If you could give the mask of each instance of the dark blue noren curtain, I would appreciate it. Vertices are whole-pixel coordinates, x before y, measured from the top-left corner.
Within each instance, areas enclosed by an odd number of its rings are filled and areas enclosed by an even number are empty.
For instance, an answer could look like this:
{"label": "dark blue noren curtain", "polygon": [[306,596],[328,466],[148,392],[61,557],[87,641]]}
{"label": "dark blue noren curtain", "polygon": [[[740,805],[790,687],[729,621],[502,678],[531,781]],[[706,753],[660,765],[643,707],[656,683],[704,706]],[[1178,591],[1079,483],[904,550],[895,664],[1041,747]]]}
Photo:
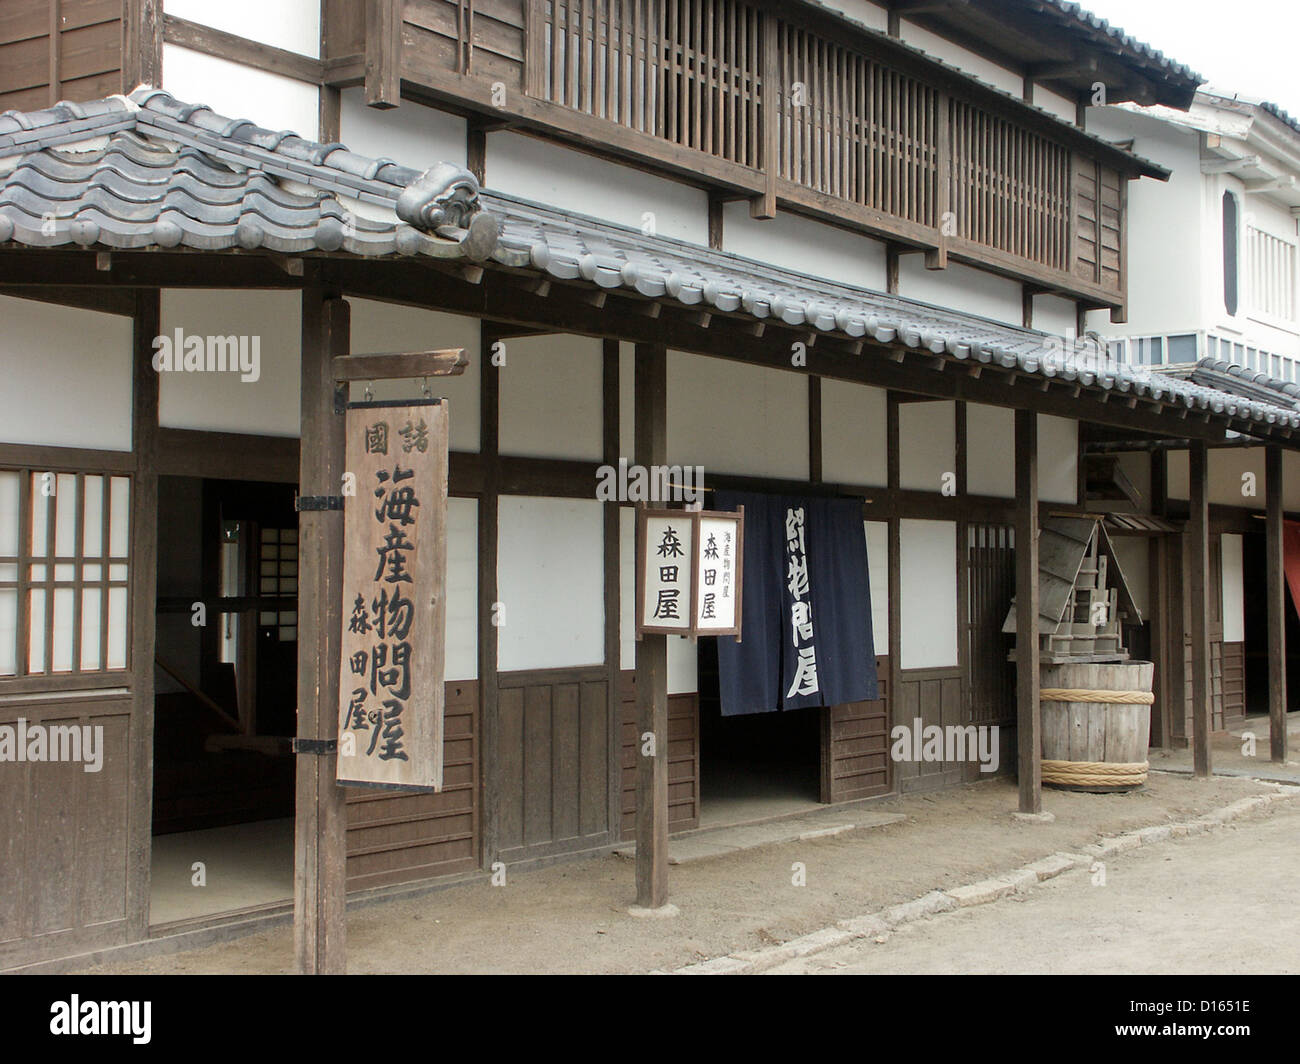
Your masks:
{"label": "dark blue noren curtain", "polygon": [[[861,504],[856,500],[785,496],[718,491],[713,502],[723,512],[745,507],[742,643],[725,636],[718,640],[721,712],[729,716],[878,699],[868,568]],[[799,579],[801,560],[806,567],[806,583]]]}

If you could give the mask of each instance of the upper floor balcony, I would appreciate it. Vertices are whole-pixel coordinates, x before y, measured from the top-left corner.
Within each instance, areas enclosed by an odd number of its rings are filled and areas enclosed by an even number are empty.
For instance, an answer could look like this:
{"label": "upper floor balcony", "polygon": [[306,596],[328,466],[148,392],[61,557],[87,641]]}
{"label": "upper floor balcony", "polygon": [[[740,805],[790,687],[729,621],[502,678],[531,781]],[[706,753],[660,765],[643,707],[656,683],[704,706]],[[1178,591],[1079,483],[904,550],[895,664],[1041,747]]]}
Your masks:
{"label": "upper floor balcony", "polygon": [[928,268],[943,269],[949,260],[976,265],[1123,317],[1126,294],[1126,184],[1137,176],[1167,177],[1166,171],[899,42],[809,6],[760,0],[380,0],[364,5],[325,0],[323,80],[337,87],[364,85],[367,103],[380,107],[419,100],[465,113],[482,128],[516,127],[703,185],[721,199],[749,198],[755,218],[789,210],[855,229],[924,255]]}

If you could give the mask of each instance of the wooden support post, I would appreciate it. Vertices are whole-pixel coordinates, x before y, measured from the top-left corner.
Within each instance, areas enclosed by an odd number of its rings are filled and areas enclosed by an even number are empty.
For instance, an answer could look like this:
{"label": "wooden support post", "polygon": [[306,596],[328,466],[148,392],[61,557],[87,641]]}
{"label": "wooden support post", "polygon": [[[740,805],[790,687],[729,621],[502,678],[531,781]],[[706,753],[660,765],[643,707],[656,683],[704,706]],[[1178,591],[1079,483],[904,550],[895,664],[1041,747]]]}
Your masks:
{"label": "wooden support post", "polygon": [[[607,804],[608,826],[613,838],[617,839],[621,833],[622,801],[622,677],[621,650],[621,506],[616,502],[605,502],[603,524],[605,628],[604,652],[607,687]],[[621,448],[620,389],[621,345],[617,339],[605,339],[602,345],[602,455],[607,465],[617,469]]]}
{"label": "wooden support post", "polygon": [[1039,696],[1039,550],[1037,414],[1030,410],[1016,410],[1015,415],[1015,459],[1016,521],[1015,525],[1017,724],[1019,795],[1019,812],[1026,814],[1041,814],[1041,714]]}
{"label": "wooden support post", "polygon": [[142,84],[155,87],[161,86],[162,74],[163,23],[163,0],[127,0],[123,7],[121,46],[122,50],[122,93],[129,93]]}
{"label": "wooden support post", "polygon": [[402,47],[401,35],[404,5],[400,0],[372,0],[366,6],[364,73],[364,97],[368,106],[385,109],[398,106],[400,102]]}
{"label": "wooden support post", "polygon": [[[345,790],[336,783],[337,751],[322,754],[301,752],[296,758],[295,839],[295,953],[299,974],[344,974],[346,967],[346,917],[345,913],[346,835]],[[342,610],[343,511],[311,510],[299,514],[298,739],[337,741]],[[349,306],[342,297],[312,282],[304,288],[302,303],[300,496],[336,496],[341,494],[345,460],[344,418],[334,411],[336,389],[332,358],[349,353]]]}
{"label": "wooden support post", "polygon": [[[636,870],[637,906],[655,910],[667,905],[668,821],[667,635],[647,634],[637,643],[636,664],[637,759],[636,776]],[[664,345],[638,344],[635,353],[635,460],[638,465],[649,468],[666,465],[667,389],[667,354]],[[654,755],[648,758],[641,751],[653,735]]]}
{"label": "wooden support post", "polygon": [[159,374],[153,367],[154,338],[161,334],[159,290],[143,289],[136,292],[133,331],[133,447],[137,464],[131,492],[131,658],[133,703],[130,752],[127,887],[127,918],[133,940],[148,938],[152,832],[153,768],[153,743],[155,708],[155,656],[157,595],[158,485],[157,469]]}
{"label": "wooden support post", "polygon": [[777,216],[777,184],[779,176],[778,151],[778,133],[784,105],[781,99],[777,31],[777,20],[774,12],[763,12],[761,27],[761,65],[762,123],[760,131],[761,145],[759,164],[764,174],[764,192],[750,201],[751,218],[770,219]]}
{"label": "wooden support post", "polygon": [[497,606],[498,600],[499,504],[500,478],[499,443],[499,408],[500,388],[499,367],[493,362],[493,350],[501,333],[484,321],[480,333],[480,453],[482,476],[478,513],[478,673],[480,680],[482,799],[481,823],[482,827],[481,858],[484,867],[489,867],[499,858],[500,838],[502,772],[499,751],[500,746]]}
{"label": "wooden support post", "polygon": [[[1173,663],[1170,654],[1170,630],[1176,626],[1181,634],[1181,624],[1176,624],[1170,601],[1168,547],[1169,535],[1151,536],[1148,541],[1149,583],[1149,600],[1152,606],[1149,612],[1151,654],[1153,663],[1153,691],[1155,700],[1151,712],[1150,746],[1168,748],[1171,744],[1171,675]],[[1149,454],[1151,511],[1159,517],[1167,514],[1166,455],[1165,450],[1155,450]],[[1176,664],[1181,673],[1182,663],[1180,659]]]}
{"label": "wooden support post", "polygon": [[1210,649],[1208,600],[1209,566],[1208,455],[1208,447],[1204,441],[1192,441],[1189,450],[1190,508],[1188,525],[1191,553],[1187,579],[1189,603],[1192,662],[1192,716],[1194,776],[1207,778],[1212,773],[1210,742],[1212,705],[1210,681]]}
{"label": "wooden support post", "polygon": [[1268,677],[1271,761],[1284,764],[1287,759],[1287,691],[1285,629],[1286,611],[1284,569],[1283,506],[1283,452],[1277,444],[1266,447],[1266,546],[1268,637]]}

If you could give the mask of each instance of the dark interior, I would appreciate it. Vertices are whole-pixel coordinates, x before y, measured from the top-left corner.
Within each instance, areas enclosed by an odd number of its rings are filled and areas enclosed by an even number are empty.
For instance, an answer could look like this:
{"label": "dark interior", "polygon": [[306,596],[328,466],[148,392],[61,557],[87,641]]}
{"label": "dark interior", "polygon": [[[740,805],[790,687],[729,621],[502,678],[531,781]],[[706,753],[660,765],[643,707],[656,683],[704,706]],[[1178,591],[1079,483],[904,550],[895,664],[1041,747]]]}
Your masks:
{"label": "dark interior", "polygon": [[[159,509],[153,830],[155,835],[292,816],[294,804],[294,766],[289,744],[295,729],[297,666],[296,617],[297,529],[293,485],[162,476],[159,485]],[[206,608],[205,624],[195,625],[197,602]]]}
{"label": "dark interior", "polygon": [[711,799],[770,798],[799,798],[814,802],[820,801],[821,707],[727,717],[722,716],[719,692],[717,639],[700,639],[698,646],[698,679],[700,706],[700,747],[701,801],[706,808]]}
{"label": "dark interior", "polygon": [[[1243,560],[1246,708],[1247,714],[1268,714],[1267,595],[1266,537],[1260,521],[1260,531],[1243,535]],[[1300,676],[1300,620],[1288,589],[1284,591],[1286,624],[1285,635],[1288,707],[1300,696]]]}

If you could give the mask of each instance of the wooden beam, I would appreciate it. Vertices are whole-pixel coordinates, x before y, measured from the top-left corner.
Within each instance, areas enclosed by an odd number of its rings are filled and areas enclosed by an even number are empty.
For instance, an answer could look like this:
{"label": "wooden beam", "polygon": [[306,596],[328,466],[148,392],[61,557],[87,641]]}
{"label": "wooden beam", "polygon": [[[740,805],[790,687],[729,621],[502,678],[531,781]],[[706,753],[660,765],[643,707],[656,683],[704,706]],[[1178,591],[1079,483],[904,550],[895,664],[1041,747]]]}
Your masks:
{"label": "wooden beam", "polygon": [[[337,750],[326,753],[301,753],[296,758],[295,833],[295,958],[299,974],[343,974],[346,968],[346,831],[345,790],[337,784]],[[299,513],[298,738],[337,742],[342,612],[343,513],[339,509]],[[308,496],[338,495],[345,466],[344,419],[335,412],[336,385],[332,359],[347,353],[350,333],[348,303],[335,292],[327,291],[313,278],[302,294],[300,493]]]}
{"label": "wooden beam", "polygon": [[1019,811],[1024,814],[1041,814],[1041,711],[1039,697],[1039,566],[1038,449],[1037,416],[1031,411],[1017,410],[1015,416],[1015,475],[1016,497],[1015,548],[1016,584],[1016,669]]}
{"label": "wooden beam", "polygon": [[1270,759],[1276,763],[1285,763],[1288,755],[1287,724],[1287,682],[1285,630],[1286,612],[1283,505],[1283,453],[1278,445],[1269,445],[1266,449],[1266,565],[1267,577],[1266,596],[1268,623],[1268,679],[1270,730]]}
{"label": "wooden beam", "polygon": [[1212,772],[1210,741],[1212,705],[1211,701],[1209,612],[1208,608],[1209,574],[1208,450],[1203,441],[1196,441],[1189,447],[1189,478],[1190,510],[1187,528],[1191,557],[1187,575],[1192,659],[1192,708],[1194,776],[1209,777]]}
{"label": "wooden beam", "polygon": [[[636,877],[637,907],[653,910],[668,905],[668,778],[667,635],[647,633],[636,645],[637,758],[636,763]],[[667,354],[665,345],[638,345],[635,354],[635,458],[638,465],[649,468],[667,463]],[[645,743],[654,741],[653,757],[644,753]]]}
{"label": "wooden beam", "polygon": [[268,45],[252,39],[167,14],[163,17],[163,39],[167,43],[270,73],[315,85],[323,84],[324,69],[322,61],[292,51]]}
{"label": "wooden beam", "polygon": [[410,379],[434,376],[460,376],[470,364],[463,348],[425,351],[361,354],[335,357],[332,361],[335,380],[340,382],[381,379]]}
{"label": "wooden beam", "polygon": [[402,0],[372,0],[366,6],[365,33],[365,73],[364,84],[365,102],[371,107],[386,109],[398,106],[401,100],[402,30],[404,5]]}

